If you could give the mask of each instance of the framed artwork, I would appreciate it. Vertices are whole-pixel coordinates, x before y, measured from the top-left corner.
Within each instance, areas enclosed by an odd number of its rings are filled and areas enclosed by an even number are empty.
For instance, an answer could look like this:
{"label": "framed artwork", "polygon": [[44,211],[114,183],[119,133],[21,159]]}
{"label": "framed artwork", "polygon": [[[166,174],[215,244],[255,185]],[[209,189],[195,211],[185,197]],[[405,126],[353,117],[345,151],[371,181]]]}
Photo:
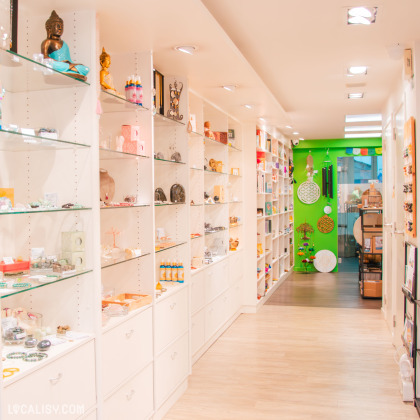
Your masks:
{"label": "framed artwork", "polygon": [[405,267],[404,288],[411,293],[409,294],[415,295],[415,290],[417,274],[417,248],[413,245],[405,241]]}
{"label": "framed artwork", "polygon": [[364,238],[364,252],[367,253],[371,253],[372,251],[372,242],[371,238]]}
{"label": "framed artwork", "polygon": [[374,244],[374,252],[377,253],[382,253],[383,247],[383,237],[381,236],[377,236],[373,238]]}
{"label": "framed artwork", "polygon": [[159,114],[164,115],[164,77],[160,72],[155,69],[153,71],[154,97],[154,103],[156,111]]}
{"label": "framed artwork", "polygon": [[240,174],[239,168],[231,168],[231,174],[234,175],[239,176]]}
{"label": "framed artwork", "polygon": [[272,203],[270,202],[266,202],[265,205],[265,214],[268,216],[272,215]]}

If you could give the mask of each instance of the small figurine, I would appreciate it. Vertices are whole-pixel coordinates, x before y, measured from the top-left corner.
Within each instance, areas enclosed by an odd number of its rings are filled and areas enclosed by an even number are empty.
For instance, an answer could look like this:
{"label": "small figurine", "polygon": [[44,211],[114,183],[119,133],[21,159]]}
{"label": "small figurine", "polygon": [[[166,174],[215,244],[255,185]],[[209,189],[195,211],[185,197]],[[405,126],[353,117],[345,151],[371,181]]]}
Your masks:
{"label": "small figurine", "polygon": [[45,58],[52,58],[52,68],[57,71],[67,74],[72,77],[84,81],[86,80],[86,76],[89,72],[89,68],[79,63],[73,63],[71,59],[69,47],[61,38],[64,28],[63,21],[54,10],[53,10],[48,20],[46,21],[45,26],[47,33],[47,39],[44,40],[41,45],[41,51],[44,57]]}
{"label": "small figurine", "polygon": [[212,139],[215,139],[214,133],[211,131],[210,126],[210,122],[208,121],[207,120],[204,124],[204,133],[205,137]]}
{"label": "small figurine", "polygon": [[126,97],[121,94],[114,88],[113,79],[111,75],[108,70],[111,63],[111,58],[109,54],[105,50],[103,46],[102,52],[99,59],[101,67],[100,74],[100,83],[103,89],[114,94],[123,98]]}
{"label": "small figurine", "polygon": [[239,244],[239,240],[237,237],[236,239],[230,238],[229,243],[229,247],[230,251],[236,251]]}
{"label": "small figurine", "polygon": [[183,85],[181,81],[181,87],[178,91],[178,86],[176,80],[172,88],[172,84],[169,84],[170,100],[170,108],[167,112],[167,117],[179,121],[183,119],[183,115],[179,115],[179,108],[180,96],[182,92],[183,88]]}

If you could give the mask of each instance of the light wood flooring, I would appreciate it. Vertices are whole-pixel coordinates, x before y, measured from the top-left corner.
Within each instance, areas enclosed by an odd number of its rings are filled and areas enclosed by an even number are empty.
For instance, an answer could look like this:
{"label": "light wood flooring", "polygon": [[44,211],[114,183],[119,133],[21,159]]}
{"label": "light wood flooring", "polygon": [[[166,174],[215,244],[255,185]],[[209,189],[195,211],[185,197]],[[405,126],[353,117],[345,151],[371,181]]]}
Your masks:
{"label": "light wood flooring", "polygon": [[[307,306],[296,306],[272,304],[263,306],[257,314],[243,314],[234,323],[193,367],[188,390],[167,414],[164,420],[239,420],[350,419],[365,420],[376,419],[387,420],[418,419],[416,409],[411,405],[402,403],[398,388],[398,368],[393,359],[394,351],[390,336],[380,310],[343,307]],[[273,296],[273,302],[287,289],[283,284]],[[290,281],[298,283],[299,276]]]}

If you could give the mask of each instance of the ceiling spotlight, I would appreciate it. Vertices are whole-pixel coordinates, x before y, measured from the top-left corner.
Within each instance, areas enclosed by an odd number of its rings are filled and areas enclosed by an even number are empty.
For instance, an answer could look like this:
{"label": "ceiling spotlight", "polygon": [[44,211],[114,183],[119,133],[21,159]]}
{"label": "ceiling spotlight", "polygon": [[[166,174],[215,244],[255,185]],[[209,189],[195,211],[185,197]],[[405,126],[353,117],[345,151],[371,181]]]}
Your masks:
{"label": "ceiling spotlight", "polygon": [[248,109],[252,109],[254,107],[252,105],[246,104],[243,106]]}
{"label": "ceiling spotlight", "polygon": [[296,131],[291,134],[295,135],[299,135],[299,132]]}
{"label": "ceiling spotlight", "polygon": [[299,137],[299,141],[304,141],[304,138],[301,137],[300,139]]}
{"label": "ceiling spotlight", "polygon": [[196,47],[187,45],[188,46],[176,46],[175,49],[176,50],[180,52],[187,53],[185,54],[193,55],[196,50]]}
{"label": "ceiling spotlight", "polygon": [[347,10],[347,24],[358,24],[369,25],[375,23],[376,19],[377,7],[355,7]]}
{"label": "ceiling spotlight", "polygon": [[356,93],[349,93],[348,95],[348,99],[362,99],[364,97],[364,93],[360,92]]}
{"label": "ceiling spotlight", "polygon": [[346,115],[345,118],[345,122],[349,123],[348,122],[352,123],[357,122],[381,122],[382,120],[382,115],[380,114],[361,114],[359,115]]}
{"label": "ceiling spotlight", "polygon": [[230,92],[234,92],[235,91],[237,86],[235,85],[225,85],[221,86],[224,87],[222,88]]}
{"label": "ceiling spotlight", "polygon": [[265,118],[259,117],[259,120],[263,122],[267,121],[264,119]]}
{"label": "ceiling spotlight", "polygon": [[367,66],[352,66],[348,68],[348,73],[351,75],[360,75],[367,74]]}
{"label": "ceiling spotlight", "polygon": [[292,126],[288,125],[286,125],[285,128],[290,129],[292,129]]}

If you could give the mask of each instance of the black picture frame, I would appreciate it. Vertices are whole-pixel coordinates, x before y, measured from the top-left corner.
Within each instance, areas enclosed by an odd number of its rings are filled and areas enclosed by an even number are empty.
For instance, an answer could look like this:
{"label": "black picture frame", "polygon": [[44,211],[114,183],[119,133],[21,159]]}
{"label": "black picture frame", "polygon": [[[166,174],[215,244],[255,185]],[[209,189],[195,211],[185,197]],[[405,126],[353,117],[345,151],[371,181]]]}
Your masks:
{"label": "black picture frame", "polygon": [[153,78],[154,96],[153,100],[156,111],[156,113],[163,115],[164,115],[164,77],[160,72],[155,69],[153,71]]}

